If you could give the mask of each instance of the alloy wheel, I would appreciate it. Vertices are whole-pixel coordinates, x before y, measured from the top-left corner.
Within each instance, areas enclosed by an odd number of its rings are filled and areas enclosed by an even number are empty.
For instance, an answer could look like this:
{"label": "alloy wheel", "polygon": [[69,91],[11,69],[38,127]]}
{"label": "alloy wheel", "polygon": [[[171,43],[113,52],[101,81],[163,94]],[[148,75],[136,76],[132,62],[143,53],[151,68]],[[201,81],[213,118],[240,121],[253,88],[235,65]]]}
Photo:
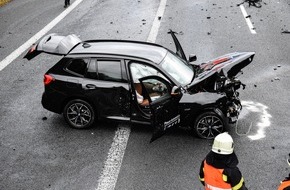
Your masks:
{"label": "alloy wheel", "polygon": [[202,138],[208,139],[212,139],[217,135],[223,132],[224,128],[224,126],[222,120],[215,114],[210,112],[209,114],[203,114],[197,121],[195,128],[197,135]]}

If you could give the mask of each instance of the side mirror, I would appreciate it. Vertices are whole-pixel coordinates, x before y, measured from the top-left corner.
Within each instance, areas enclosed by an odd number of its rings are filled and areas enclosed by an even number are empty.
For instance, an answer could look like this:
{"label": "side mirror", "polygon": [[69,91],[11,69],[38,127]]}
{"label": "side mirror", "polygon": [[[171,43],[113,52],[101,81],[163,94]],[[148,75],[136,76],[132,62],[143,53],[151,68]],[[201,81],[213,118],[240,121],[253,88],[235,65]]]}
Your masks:
{"label": "side mirror", "polygon": [[179,95],[181,92],[181,88],[176,86],[173,86],[172,90],[171,91],[171,95],[175,96],[173,95]]}
{"label": "side mirror", "polygon": [[194,54],[190,54],[189,57],[188,61],[191,62],[193,62],[197,60],[197,56]]}

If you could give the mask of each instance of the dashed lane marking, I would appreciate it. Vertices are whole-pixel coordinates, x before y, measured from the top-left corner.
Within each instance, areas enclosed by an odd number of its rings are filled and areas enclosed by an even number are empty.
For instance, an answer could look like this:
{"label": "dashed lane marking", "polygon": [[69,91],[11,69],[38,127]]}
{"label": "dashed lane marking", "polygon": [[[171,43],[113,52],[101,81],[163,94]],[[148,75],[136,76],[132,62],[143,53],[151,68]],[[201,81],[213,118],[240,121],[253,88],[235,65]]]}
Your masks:
{"label": "dashed lane marking", "polygon": [[[104,168],[98,181],[98,184],[96,190],[114,190],[115,188],[118,177],[122,163],[123,158],[126,148],[128,140],[130,135],[131,129],[129,126],[120,126],[115,133],[115,137],[114,138],[108,154],[107,159],[104,165]],[[155,42],[159,29],[161,21],[161,19],[164,13],[166,5],[167,0],[161,0],[151,29],[149,35],[147,39],[148,42]]]}
{"label": "dashed lane marking", "polygon": [[245,19],[247,24],[249,28],[251,33],[253,34],[257,34],[257,33],[250,19],[250,15],[248,15],[245,9],[244,5],[241,5],[239,6]]}
{"label": "dashed lane marking", "polygon": [[49,31],[65,17],[77,6],[84,0],[76,0],[74,3],[67,8],[58,16],[48,24],[41,30],[32,37],[22,45],[20,47],[13,51],[13,52],[0,62],[0,71],[1,71],[18,57],[25,51],[33,44],[42,37]]}

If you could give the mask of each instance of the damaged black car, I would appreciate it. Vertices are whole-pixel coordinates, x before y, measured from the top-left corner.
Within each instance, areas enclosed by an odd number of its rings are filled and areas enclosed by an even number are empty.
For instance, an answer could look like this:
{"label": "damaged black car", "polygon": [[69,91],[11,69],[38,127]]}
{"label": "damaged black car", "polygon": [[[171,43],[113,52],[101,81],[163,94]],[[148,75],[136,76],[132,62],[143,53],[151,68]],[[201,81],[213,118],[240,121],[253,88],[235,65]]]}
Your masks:
{"label": "damaged black car", "polygon": [[158,44],[138,41],[116,40],[97,40],[81,41],[76,35],[60,36],[56,34],[50,34],[44,37],[28,51],[24,58],[30,60],[42,52],[63,56],[61,60],[45,73],[44,78],[45,89],[42,98],[42,104],[45,109],[63,115],[70,127],[81,129],[97,125],[99,119],[108,119],[117,121],[152,125],[154,129],[152,141],[158,138],[167,130],[175,126],[190,129],[200,138],[211,139],[225,130],[228,125],[236,122],[242,107],[237,90],[245,85],[235,76],[246,66],[251,63],[255,54],[254,52],[234,52],[200,64],[195,63],[196,56],[192,55],[187,59],[174,32],[170,32],[176,47],[176,53]]}

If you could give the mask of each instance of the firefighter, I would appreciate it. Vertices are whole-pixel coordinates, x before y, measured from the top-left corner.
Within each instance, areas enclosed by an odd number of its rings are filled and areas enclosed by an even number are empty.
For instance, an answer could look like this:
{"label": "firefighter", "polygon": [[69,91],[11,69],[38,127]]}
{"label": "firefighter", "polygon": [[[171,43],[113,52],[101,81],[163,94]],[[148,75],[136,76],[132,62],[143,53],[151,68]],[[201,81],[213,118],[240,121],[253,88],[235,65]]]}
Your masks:
{"label": "firefighter", "polygon": [[201,164],[199,178],[201,182],[204,186],[206,190],[248,190],[245,186],[244,179],[238,167],[237,168],[238,163],[238,159],[234,151],[234,145],[232,137],[226,132],[216,135],[212,146],[212,150],[208,154]]}
{"label": "firefighter", "polygon": [[[288,176],[288,177],[285,178],[281,183],[278,189],[279,190],[290,190],[290,172]],[[290,167],[290,153],[289,155],[289,159],[287,159],[288,164]]]}

